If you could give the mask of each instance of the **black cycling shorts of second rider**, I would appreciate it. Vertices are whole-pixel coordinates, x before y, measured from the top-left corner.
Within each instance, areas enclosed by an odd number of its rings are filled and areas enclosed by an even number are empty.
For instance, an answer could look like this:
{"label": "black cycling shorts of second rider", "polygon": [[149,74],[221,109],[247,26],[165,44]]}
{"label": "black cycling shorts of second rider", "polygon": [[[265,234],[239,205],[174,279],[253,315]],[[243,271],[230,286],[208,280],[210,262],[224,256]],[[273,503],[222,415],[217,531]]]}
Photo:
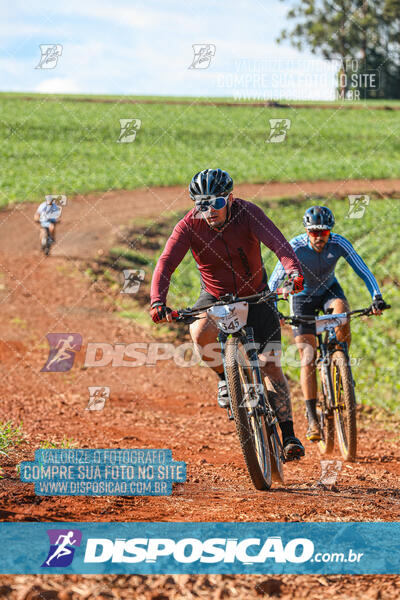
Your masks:
{"label": "black cycling shorts of second rider", "polygon": [[[325,311],[331,300],[338,298],[346,300],[345,294],[339,283],[336,281],[319,296],[311,296],[303,294],[297,294],[290,297],[291,309],[291,314],[298,317],[305,316],[317,316],[319,311]],[[310,323],[300,323],[298,327],[293,327],[293,332],[294,336],[306,334],[311,334],[316,335],[316,329],[315,322]]]}

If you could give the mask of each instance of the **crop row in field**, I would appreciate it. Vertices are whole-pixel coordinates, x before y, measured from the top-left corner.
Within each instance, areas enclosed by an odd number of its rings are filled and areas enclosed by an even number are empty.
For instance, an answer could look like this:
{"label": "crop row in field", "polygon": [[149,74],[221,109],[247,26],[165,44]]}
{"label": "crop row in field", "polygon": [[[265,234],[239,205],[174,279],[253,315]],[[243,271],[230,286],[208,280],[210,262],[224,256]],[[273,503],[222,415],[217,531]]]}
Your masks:
{"label": "crop row in field", "polygon": [[[206,167],[219,166],[228,170],[237,182],[251,182],[362,178],[388,178],[397,173],[400,124],[397,112],[369,110],[343,110],[336,108],[321,110],[299,109],[294,106],[286,109],[214,106],[197,106],[190,102],[184,105],[156,104],[120,104],[117,98],[113,103],[46,101],[39,96],[37,100],[28,101],[18,97],[0,96],[0,139],[2,158],[2,175],[0,183],[0,207],[15,201],[36,201],[49,193],[69,195],[97,190],[126,189],[158,185],[187,184],[194,173]],[[132,143],[116,143],[120,135],[120,119],[140,118],[141,124]],[[269,119],[290,119],[290,124],[283,142],[267,142],[270,132]]]}

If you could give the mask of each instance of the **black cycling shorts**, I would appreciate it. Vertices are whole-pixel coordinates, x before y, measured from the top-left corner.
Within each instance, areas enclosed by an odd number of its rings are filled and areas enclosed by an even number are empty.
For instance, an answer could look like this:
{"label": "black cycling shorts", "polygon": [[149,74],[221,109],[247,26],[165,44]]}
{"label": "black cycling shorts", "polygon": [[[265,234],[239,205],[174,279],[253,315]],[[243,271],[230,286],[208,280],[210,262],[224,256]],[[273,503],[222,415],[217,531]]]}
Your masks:
{"label": "black cycling shorts", "polygon": [[[281,343],[281,331],[278,313],[273,301],[260,304],[249,304],[249,310],[247,324],[253,328],[255,342],[259,353],[265,349],[266,344],[273,344],[271,349],[279,351]],[[201,308],[217,301],[218,299],[207,292],[203,290],[200,295],[193,308]]]}
{"label": "black cycling shorts", "polygon": [[[291,296],[291,315],[296,316],[317,316],[319,311],[325,311],[327,307],[327,303],[334,299],[339,298],[346,300],[345,294],[338,282],[334,282],[322,295],[318,296],[295,295]],[[316,335],[316,330],[315,323],[302,323],[297,327],[293,327],[294,336],[305,334],[311,334]]]}

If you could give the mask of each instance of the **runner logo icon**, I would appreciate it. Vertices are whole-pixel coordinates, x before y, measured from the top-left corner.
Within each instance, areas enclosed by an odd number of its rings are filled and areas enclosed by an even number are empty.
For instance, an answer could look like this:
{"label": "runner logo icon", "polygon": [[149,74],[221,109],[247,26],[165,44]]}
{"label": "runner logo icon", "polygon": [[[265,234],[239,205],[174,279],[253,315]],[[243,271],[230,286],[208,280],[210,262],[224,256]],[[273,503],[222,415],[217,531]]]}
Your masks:
{"label": "runner logo icon", "polygon": [[64,372],[68,371],[72,368],[74,361],[76,352],[80,351],[82,343],[82,336],[78,333],[51,333],[46,335],[50,346],[49,355],[45,365],[41,370],[43,372]]}
{"label": "runner logo icon", "polygon": [[188,69],[207,69],[211,63],[211,59],[215,56],[216,48],[215,44],[207,43],[205,44],[193,44],[192,46],[194,54],[193,60]]}
{"label": "runner logo icon", "polygon": [[61,44],[39,44],[41,55],[38,65],[34,68],[39,69],[54,69],[57,65],[59,57],[62,55],[63,47]]}
{"label": "runner logo icon", "polygon": [[47,530],[50,543],[50,548],[46,559],[40,567],[68,567],[72,562],[76,547],[80,546],[82,537],[82,533],[80,530],[58,529]]}
{"label": "runner logo icon", "polygon": [[120,293],[134,294],[138,292],[141,284],[145,277],[145,271],[141,269],[137,270],[131,269],[123,269],[124,279],[124,286]]}
{"label": "runner logo icon", "polygon": [[349,210],[346,218],[362,218],[370,201],[370,197],[367,195],[349,195]]}
{"label": "runner logo icon", "polygon": [[269,136],[266,141],[268,143],[279,143],[283,142],[286,138],[287,133],[290,128],[291,124],[291,119],[284,118],[280,119],[275,118],[273,119],[269,119],[270,129]]}
{"label": "runner logo icon", "polygon": [[106,401],[109,397],[110,393],[110,388],[106,386],[100,387],[102,386],[88,386],[90,397],[89,402],[85,410],[102,410],[104,407]]}
{"label": "runner logo icon", "polygon": [[120,133],[119,137],[117,141],[119,143],[130,143],[134,141],[136,137],[137,132],[141,126],[141,119],[129,118],[131,119],[119,119],[120,125]]}

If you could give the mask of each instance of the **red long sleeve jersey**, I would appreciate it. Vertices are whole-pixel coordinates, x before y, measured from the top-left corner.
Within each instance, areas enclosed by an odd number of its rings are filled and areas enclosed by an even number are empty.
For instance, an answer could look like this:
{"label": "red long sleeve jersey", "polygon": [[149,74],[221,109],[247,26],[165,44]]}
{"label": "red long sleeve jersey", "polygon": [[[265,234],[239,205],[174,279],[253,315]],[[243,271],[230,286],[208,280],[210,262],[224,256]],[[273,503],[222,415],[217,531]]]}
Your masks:
{"label": "red long sleeve jersey", "polygon": [[218,298],[227,293],[234,293],[239,296],[245,296],[257,293],[265,288],[267,283],[267,276],[262,262],[260,245],[260,241],[274,252],[288,274],[294,271],[302,273],[300,264],[290,244],[280,231],[258,206],[252,203],[235,197],[231,207],[231,217],[222,230],[212,229],[195,207],[176,225],[154,270],[151,287],[151,303],[159,301],[165,303],[172,274],[190,249],[199,269],[202,289]]}

